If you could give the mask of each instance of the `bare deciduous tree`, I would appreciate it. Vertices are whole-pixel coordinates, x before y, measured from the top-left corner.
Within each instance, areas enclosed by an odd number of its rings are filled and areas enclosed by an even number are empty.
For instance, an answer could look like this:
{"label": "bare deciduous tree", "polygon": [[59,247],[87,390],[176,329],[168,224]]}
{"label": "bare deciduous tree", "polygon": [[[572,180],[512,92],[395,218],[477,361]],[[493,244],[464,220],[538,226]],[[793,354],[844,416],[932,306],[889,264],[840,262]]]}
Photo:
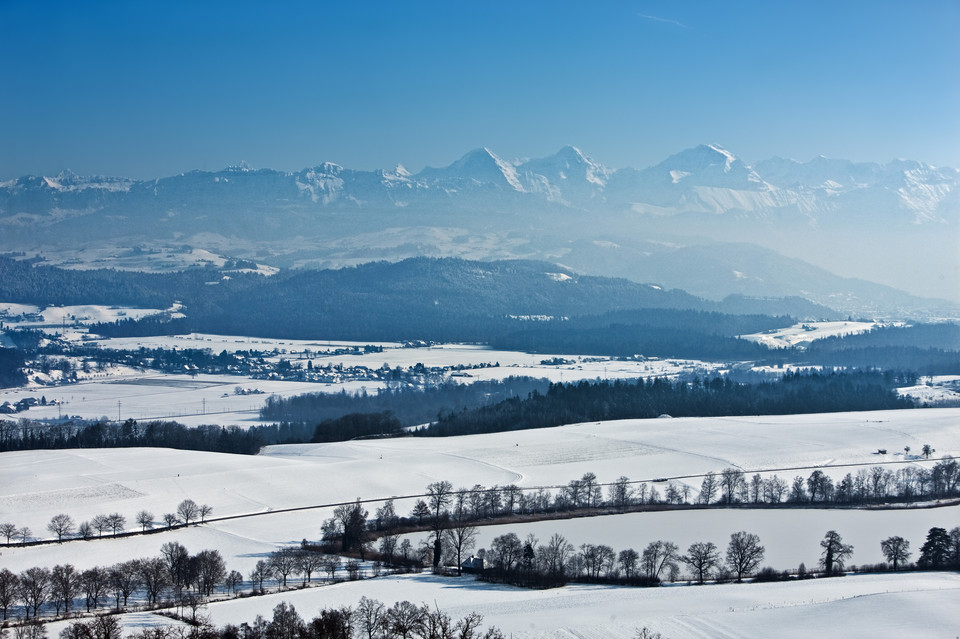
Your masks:
{"label": "bare deciduous tree", "polygon": [[686,555],[680,558],[681,561],[688,565],[696,578],[699,584],[703,584],[713,570],[716,569],[720,562],[720,555],[716,545],[711,542],[695,542],[689,546],[688,550]]}
{"label": "bare deciduous tree", "polygon": [[15,524],[7,522],[3,523],[0,523],[0,533],[5,539],[7,544],[9,544],[11,539],[17,536],[18,530]]}
{"label": "bare deciduous tree", "polygon": [[185,499],[178,505],[176,513],[178,517],[185,525],[189,525],[193,521],[199,516],[200,510],[199,506],[191,499]]}
{"label": "bare deciduous tree", "polygon": [[78,529],[78,534],[81,538],[85,540],[89,539],[93,537],[93,528],[92,524],[88,521],[84,521],[79,524]]}
{"label": "bare deciduous tree", "polygon": [[741,582],[744,575],[754,571],[763,559],[766,550],[760,543],[760,538],[756,535],[742,530],[731,535],[726,554],[727,562],[737,575],[737,581]]}
{"label": "bare deciduous tree", "polygon": [[298,564],[298,571],[303,577],[303,583],[305,584],[312,581],[312,574],[323,567],[324,554],[303,548],[299,548],[296,553],[296,557]]}
{"label": "bare deciduous tree", "polygon": [[142,510],[137,513],[136,522],[142,527],[142,531],[153,527],[153,523],[154,515],[150,511]]}
{"label": "bare deciduous tree", "polygon": [[228,574],[224,582],[225,586],[229,589],[232,594],[236,594],[237,590],[243,585],[243,576],[239,571],[231,570]]}
{"label": "bare deciduous tree", "polygon": [[298,565],[295,548],[281,548],[270,554],[269,563],[272,572],[280,578],[282,586],[286,588],[287,582],[287,578],[290,574],[294,574],[298,569]]}
{"label": "bare deciduous tree", "polygon": [[386,606],[378,600],[369,598],[362,596],[356,610],[357,619],[361,630],[365,633],[367,639],[375,639],[380,636],[387,623],[386,610]]}
{"label": "bare deciduous tree", "polygon": [[898,569],[899,565],[907,561],[910,555],[909,542],[900,536],[893,536],[881,541],[881,549],[888,562],[892,563],[894,571]]}
{"label": "bare deciduous tree", "polygon": [[454,514],[447,529],[443,533],[445,541],[454,554],[457,567],[457,572],[458,576],[462,575],[462,567],[463,555],[468,552],[474,547],[477,536],[477,528],[469,523],[469,519],[466,513],[462,510],[458,510]]}
{"label": "bare deciduous tree", "polygon": [[843,569],[845,560],[851,556],[853,552],[853,545],[843,544],[841,536],[835,531],[829,530],[820,544],[823,549],[822,555],[819,563],[828,575]]}
{"label": "bare deciduous tree", "polygon": [[644,550],[641,556],[641,562],[644,573],[651,578],[659,579],[664,569],[675,569],[676,565],[678,548],[674,543],[662,540],[657,540],[649,544]]}
{"label": "bare deciduous tree", "polygon": [[15,603],[18,595],[19,580],[16,574],[5,567],[0,570],[0,610],[2,610],[3,620],[6,622],[9,608]]}
{"label": "bare deciduous tree", "polygon": [[121,605],[120,600],[123,600],[123,606],[127,605],[129,598],[137,589],[141,583],[138,563],[133,560],[113,565],[109,570],[109,575],[110,585],[114,591],[117,609]]}
{"label": "bare deciduous tree", "polygon": [[62,541],[63,537],[72,534],[75,526],[73,519],[67,514],[61,513],[52,517],[46,528],[57,537],[58,542]]}
{"label": "bare deciduous tree", "polygon": [[58,615],[62,604],[64,609],[65,614],[69,614],[71,604],[73,600],[81,591],[81,575],[72,564],[56,565],[51,572],[51,585],[50,594]]}
{"label": "bare deciduous tree", "polygon": [[83,589],[86,595],[86,605],[88,613],[93,608],[99,607],[101,599],[105,596],[109,583],[109,573],[104,567],[94,567],[83,571],[81,576]]}
{"label": "bare deciduous tree", "polygon": [[126,518],[119,513],[113,513],[107,516],[107,523],[113,534],[115,535],[124,529],[126,524]]}
{"label": "bare deciduous tree", "polygon": [[149,604],[155,605],[164,589],[168,586],[169,582],[167,566],[163,559],[158,557],[152,558],[137,560],[137,569]]}
{"label": "bare deciduous tree", "polygon": [[94,529],[98,531],[98,536],[102,536],[104,530],[108,529],[110,526],[109,516],[104,514],[100,514],[95,516],[91,519],[91,524]]}
{"label": "bare deciduous tree", "polygon": [[272,568],[268,562],[263,560],[259,560],[250,574],[250,578],[254,591],[262,591],[264,582],[272,577],[273,573]]}
{"label": "bare deciduous tree", "polygon": [[31,609],[34,617],[36,617],[40,607],[46,602],[50,589],[50,573],[46,568],[32,567],[20,573],[18,581],[19,587],[19,598],[23,602],[29,619]]}

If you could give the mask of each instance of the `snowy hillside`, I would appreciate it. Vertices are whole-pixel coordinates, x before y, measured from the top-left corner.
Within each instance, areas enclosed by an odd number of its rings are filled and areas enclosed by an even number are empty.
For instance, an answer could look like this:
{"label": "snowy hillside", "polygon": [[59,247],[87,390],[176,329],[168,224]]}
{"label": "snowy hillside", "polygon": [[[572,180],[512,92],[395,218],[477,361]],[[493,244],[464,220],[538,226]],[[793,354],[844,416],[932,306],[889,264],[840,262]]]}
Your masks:
{"label": "snowy hillside", "polygon": [[[278,546],[297,545],[301,539],[317,539],[329,509],[275,512],[284,508],[422,492],[428,482],[447,479],[457,486],[517,484],[522,487],[560,484],[592,471],[604,482],[623,474],[639,479],[734,467],[745,469],[895,461],[924,464],[919,457],[907,459],[896,448],[933,441],[941,455],[960,453],[960,408],[746,419],[662,419],[574,425],[552,429],[444,439],[404,439],[272,447],[255,457],[154,449],[27,451],[0,454],[0,520],[28,526],[41,537],[51,516],[64,511],[79,521],[103,512],[121,512],[131,522],[136,512],[146,508],[158,518],[187,497],[213,507],[213,518],[248,513],[262,514],[144,536],[4,548],[2,565],[16,573],[32,566],[71,563],[81,569],[157,554],[162,543],[177,540],[193,552],[217,547],[230,568],[246,573]],[[267,616],[280,600],[290,601],[306,616],[321,606],[356,604],[360,597],[431,603],[456,616],[479,611],[487,622],[519,637],[565,638],[571,635],[627,639],[642,625],[679,639],[721,635],[734,637],[805,636],[813,629],[825,637],[881,636],[896,627],[898,636],[922,636],[953,628],[952,602],[960,588],[960,578],[950,572],[854,576],[801,582],[696,587],[679,584],[653,589],[574,585],[542,592],[425,575],[387,577],[208,605],[205,610],[216,624],[249,622],[256,613]],[[481,529],[480,546],[506,530],[545,538],[557,531],[574,543],[601,543],[638,548],[655,539],[669,539],[681,545],[708,539],[722,548],[731,533],[745,529],[759,534],[767,550],[767,563],[783,569],[815,565],[820,552],[818,541],[827,529],[837,529],[854,548],[854,563],[882,562],[878,541],[898,533],[918,549],[929,526],[953,527],[960,517],[960,506],[916,510],[718,510],[629,514]],[[167,623],[165,619],[140,613],[126,618],[129,628]],[[396,501],[398,513],[408,514],[412,500]],[[880,444],[894,452],[879,458],[873,453]],[[861,619],[853,629],[844,623],[853,616]]]}
{"label": "snowy hillside", "polygon": [[[456,487],[516,483],[519,487],[557,486],[593,471],[601,482],[612,482],[622,475],[637,480],[690,475],[734,467],[745,471],[898,461],[925,464],[920,456],[904,457],[904,445],[918,452],[925,443],[933,444],[939,456],[960,454],[960,409],[917,410],[774,417],[629,420],[475,436],[440,438],[413,438],[274,446],[255,457],[159,449],[100,449],[10,452],[0,456],[0,520],[29,526],[37,536],[46,537],[45,526],[53,515],[67,510],[78,522],[104,511],[120,511],[131,522],[139,509],[148,508],[158,519],[186,497],[212,505],[218,517],[366,498],[419,494],[431,481],[448,480]],[[122,541],[135,549],[162,541],[166,535],[237,535],[273,545],[317,537],[323,511],[226,521],[197,529]],[[5,550],[5,563],[27,561],[55,550],[51,547]],[[875,547],[857,559],[861,561],[878,561]],[[397,512],[408,513],[413,503],[398,502]],[[917,513],[883,515],[909,521]],[[698,490],[700,477],[680,481]],[[829,472],[844,474],[851,468],[835,468]],[[55,552],[72,553],[69,543]],[[877,448],[888,449],[889,455],[876,455]],[[721,538],[734,531],[717,531]],[[644,518],[666,516],[645,513]]]}

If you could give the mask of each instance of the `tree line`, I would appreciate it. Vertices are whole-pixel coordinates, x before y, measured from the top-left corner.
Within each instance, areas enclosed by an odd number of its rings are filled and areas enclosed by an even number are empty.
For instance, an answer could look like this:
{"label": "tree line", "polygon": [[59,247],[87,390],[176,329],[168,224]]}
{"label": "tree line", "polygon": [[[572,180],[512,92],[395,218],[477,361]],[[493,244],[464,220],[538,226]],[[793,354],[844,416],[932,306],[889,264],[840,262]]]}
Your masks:
{"label": "tree line", "polygon": [[[365,413],[397,400],[410,421],[440,406],[434,422],[412,433],[416,436],[445,436],[552,427],[571,423],[634,418],[751,415],[898,409],[914,407],[912,400],[897,395],[896,386],[916,379],[912,373],[883,372],[815,373],[786,373],[779,381],[744,384],[732,381],[729,377],[695,378],[691,381],[662,378],[549,384],[544,393],[538,390],[539,381],[521,378],[505,383],[492,383],[472,389],[446,383],[437,389],[388,391],[374,396],[338,394],[327,397],[318,394],[268,402],[268,410],[304,419],[316,410],[342,414],[318,422],[292,421],[247,428],[208,425],[189,428],[174,421],[156,420],[142,423],[129,419],[122,423],[98,420],[93,423],[75,420],[53,423],[0,420],[0,451],[38,449],[150,446],[254,455],[267,444],[340,441],[361,436],[407,435],[398,428],[406,424],[391,412]],[[499,402],[483,404],[485,393],[510,395]],[[533,386],[525,397],[515,394]],[[352,405],[362,409],[342,413]],[[422,411],[414,408],[422,400]]]}
{"label": "tree line", "polygon": [[[690,578],[701,584],[708,580],[722,582],[754,576],[760,581],[793,579],[789,573],[767,568],[758,572],[766,552],[757,535],[744,531],[733,532],[724,553],[712,541],[693,542],[683,555],[677,545],[667,540],[652,541],[639,553],[631,548],[617,552],[608,545],[585,543],[576,547],[558,533],[542,544],[532,533],[522,541],[516,533],[506,533],[495,538],[488,549],[481,549],[471,557],[478,536],[476,511],[470,500],[478,491],[454,491],[448,482],[435,482],[428,487],[428,499],[415,505],[413,514],[430,520],[431,537],[414,549],[406,538],[398,545],[398,532],[402,524],[390,499],[377,510],[374,520],[367,522],[368,513],[360,501],[339,506],[323,526],[322,548],[327,552],[352,553],[401,569],[429,564],[435,572],[445,572],[445,566],[454,566],[458,576],[465,567],[486,580],[536,588],[558,587],[572,581],[654,587],[666,579],[677,580],[681,566],[687,566]],[[911,555],[909,540],[894,535],[881,541],[881,551],[894,570],[913,568],[938,570],[960,568],[960,526],[949,530],[938,527],[931,528],[915,565],[907,563]],[[824,577],[842,573],[854,550],[836,531],[828,531],[821,542],[819,566]],[[372,539],[371,530],[381,534],[378,550],[367,548]],[[801,578],[813,575],[801,563],[797,573]],[[592,500],[592,486],[588,483],[584,499]],[[871,566],[868,570],[884,570],[886,566]]]}
{"label": "tree line", "polygon": [[[203,616],[180,617],[187,625],[187,629],[164,626],[143,629],[127,635],[126,639],[446,639],[504,639],[503,633],[494,626],[483,628],[483,616],[474,612],[457,619],[435,606],[413,604],[405,599],[389,606],[378,600],[363,596],[355,606],[323,607],[316,616],[308,620],[303,618],[293,605],[284,601],[275,606],[269,619],[258,614],[253,621],[216,627]],[[60,639],[122,639],[122,630],[118,618],[113,615],[100,615],[88,621],[75,621],[60,633]],[[46,629],[41,625],[30,627],[16,628],[16,639],[47,639]]]}
{"label": "tree line", "polygon": [[[725,549],[718,548],[712,541],[693,542],[683,554],[677,545],[667,540],[652,541],[640,552],[630,548],[617,552],[608,545],[585,543],[577,547],[556,533],[544,544],[531,534],[523,541],[513,532],[495,537],[489,548],[478,552],[480,562],[477,571],[483,580],[529,587],[549,587],[570,582],[654,586],[665,580],[676,581],[686,567],[688,579],[700,584],[710,581],[721,583],[753,577],[755,581],[775,581],[818,576],[801,564],[794,573],[761,566],[766,553],[758,535],[744,531],[733,532]],[[880,542],[881,551],[889,565],[863,566],[864,571],[917,569],[930,570],[948,570],[960,568],[960,526],[947,531],[935,526],[929,531],[916,564],[910,564],[910,542],[899,536],[888,537]],[[830,529],[820,542],[819,576],[832,576],[842,573],[853,555],[854,546],[844,543],[840,533]]]}
{"label": "tree line", "polygon": [[691,382],[664,378],[551,384],[545,395],[533,391],[526,399],[511,398],[492,405],[439,416],[438,420],[414,434],[421,436],[440,436],[474,434],[549,427],[581,422],[638,418],[654,418],[665,414],[676,417],[802,414],[810,413],[913,408],[913,401],[896,394],[897,373],[860,372],[787,373],[777,382],[763,382],[756,384],[738,384],[726,377],[696,378]]}
{"label": "tree line", "polygon": [[[469,523],[527,515],[540,515],[578,511],[622,512],[635,507],[666,505],[685,506],[732,506],[791,505],[796,506],[855,505],[932,500],[960,497],[960,462],[949,456],[938,461],[929,469],[907,465],[894,472],[882,466],[862,468],[836,482],[820,469],[813,470],[807,478],[797,474],[790,483],[775,474],[746,473],[740,469],[726,468],[718,474],[711,471],[703,474],[699,491],[694,491],[688,484],[673,480],[636,481],[622,475],[611,483],[602,484],[594,473],[589,472],[563,486],[523,488],[513,485],[486,487],[480,484],[456,489],[446,480],[428,485],[424,498],[418,499],[407,517],[396,516],[392,499],[387,501],[368,528],[383,534],[399,529],[441,528],[456,513],[457,520]],[[329,528],[335,536],[346,528],[346,520],[342,518]],[[931,446],[925,445],[922,450],[926,456],[935,452]],[[349,506],[360,514],[358,502]]]}
{"label": "tree line", "polygon": [[[401,386],[385,388],[375,394],[331,393],[308,393],[288,397],[270,396],[260,411],[260,419],[283,423],[306,423],[316,427],[315,437],[336,437],[335,429],[320,425],[324,421],[337,419],[349,414],[380,414],[388,412],[404,426],[420,424],[433,420],[441,413],[458,412],[464,408],[493,403],[514,396],[525,396],[535,390],[543,393],[549,386],[548,380],[519,376],[511,376],[501,380],[479,380],[466,384],[449,381],[421,388]],[[315,439],[315,441],[339,441],[343,439]]]}
{"label": "tree line", "polygon": [[34,422],[22,418],[16,421],[0,419],[0,451],[48,449],[89,448],[161,447],[177,449],[254,455],[269,442],[264,435],[271,429],[250,428],[246,429],[236,426],[204,425],[189,427],[175,421],[155,420],[144,422],[128,419],[122,422],[103,420],[67,420],[55,422]]}
{"label": "tree line", "polygon": [[[602,486],[591,472],[570,482],[553,497],[542,488],[528,496],[516,486],[486,488],[480,485],[455,490],[448,480],[430,483],[423,499],[418,499],[408,518],[397,515],[393,499],[384,501],[371,519],[361,500],[337,506],[332,517],[324,522],[321,549],[330,553],[353,554],[362,560],[371,556],[393,567],[409,567],[412,563],[431,564],[436,572],[446,563],[456,566],[458,575],[477,538],[477,524],[485,520],[510,521],[509,516],[536,510],[563,512],[579,509],[609,509],[620,513],[648,498],[652,504],[661,499],[655,485],[648,494],[645,482],[636,487],[624,476],[608,486],[608,499],[603,499]],[[635,585],[656,585],[668,567],[675,573],[678,561],[694,567],[701,582],[713,569],[721,569],[719,550],[712,544],[694,544],[683,557],[677,554],[677,547],[662,540],[649,545],[642,556],[631,550],[616,555],[610,548],[585,544],[579,551],[557,535],[540,547],[531,536],[523,546],[515,534],[500,537],[485,553],[491,558],[489,562],[481,555],[481,572],[505,580],[521,579],[528,585],[543,587],[565,583],[564,577],[612,580]],[[739,581],[758,566],[764,554],[756,536],[743,532],[732,535],[727,551],[727,565]],[[711,488],[702,489],[696,503],[750,503],[751,491],[740,492],[744,473],[728,468],[718,482],[712,472],[704,476],[704,486],[719,488],[719,502]],[[960,526],[950,532],[940,554],[922,549],[919,566],[941,568],[956,560],[960,549]],[[848,555],[838,537],[828,533],[829,548],[824,555],[824,571],[830,575]],[[899,537],[884,541],[884,553],[889,545],[896,549],[890,557],[895,569],[906,561],[905,547]],[[412,530],[430,530],[430,538],[415,549],[401,535]],[[951,459],[937,465],[951,473],[952,493],[957,494],[957,463]],[[817,469],[807,480],[794,482],[814,487],[823,474]],[[787,494],[784,482],[783,498],[808,502],[806,494]],[[667,499],[683,499],[677,487],[668,485]],[[751,497],[763,500],[761,487]],[[380,539],[376,552],[370,546],[374,539]],[[637,570],[637,561],[643,561],[644,570]],[[872,473],[861,475],[867,482]],[[755,557],[755,564],[743,557]]]}
{"label": "tree line", "polygon": [[0,611],[6,621],[17,604],[21,605],[25,621],[39,617],[43,608],[51,609],[55,616],[69,616],[72,609],[77,609],[77,600],[87,613],[112,604],[113,609],[125,609],[134,598],[153,608],[173,601],[187,603],[211,596],[218,587],[225,586],[234,590],[244,581],[238,572],[227,570],[224,559],[218,550],[204,550],[192,556],[184,546],[176,542],[164,543],[159,556],[126,561],[108,566],[97,566],[81,571],[70,564],[55,565],[52,569],[34,566],[16,574],[6,568],[0,569]]}
{"label": "tree line", "polygon": [[798,353],[793,360],[817,365],[856,368],[903,369],[913,370],[921,375],[944,375],[960,373],[960,324],[945,322],[934,324],[918,324],[910,326],[888,326],[876,327],[865,333],[843,336],[834,336],[818,339],[811,343],[803,353]]}
{"label": "tree line", "polygon": [[[103,537],[104,531],[115,536],[124,532],[127,523],[126,517],[119,512],[108,514],[99,514],[78,524],[68,513],[59,513],[53,516],[45,528],[60,544],[66,539],[79,539],[86,540]],[[207,504],[197,504],[194,500],[187,498],[180,502],[175,511],[163,514],[162,521],[165,527],[188,526],[192,523],[202,523],[213,513],[213,507]],[[6,544],[10,545],[12,540],[18,540],[22,544],[26,544],[33,540],[33,531],[27,526],[20,527],[8,521],[0,524],[0,536],[4,537]],[[136,514],[136,522],[141,528],[141,532],[154,529],[156,523],[153,512],[143,509]]]}

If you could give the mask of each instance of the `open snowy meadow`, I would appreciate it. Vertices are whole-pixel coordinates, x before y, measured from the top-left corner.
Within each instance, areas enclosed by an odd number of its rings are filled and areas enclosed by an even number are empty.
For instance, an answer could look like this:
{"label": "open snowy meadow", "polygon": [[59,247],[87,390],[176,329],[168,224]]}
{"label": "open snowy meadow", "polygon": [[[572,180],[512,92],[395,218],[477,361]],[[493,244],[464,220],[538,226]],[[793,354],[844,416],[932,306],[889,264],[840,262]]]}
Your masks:
{"label": "open snowy meadow", "polygon": [[[960,454],[960,409],[935,409],[772,417],[660,419],[577,424],[548,429],[438,439],[410,438],[269,447],[255,457],[160,449],[99,449],[13,452],[0,454],[0,520],[31,528],[34,537],[49,538],[46,523],[61,511],[79,522],[104,513],[121,512],[133,530],[136,512],[149,509],[157,522],[186,498],[212,506],[214,522],[142,536],[3,549],[0,565],[14,571],[69,562],[81,569],[156,554],[164,542],[177,540],[193,552],[217,547],[230,569],[246,573],[279,546],[319,539],[321,522],[332,514],[330,507],[277,513],[282,509],[422,493],[428,483],[448,479],[455,488],[515,484],[523,488],[562,485],[591,471],[604,483],[624,475],[635,481],[670,477],[696,491],[700,477],[682,477],[732,467],[748,472],[775,470],[784,479],[809,475],[813,466],[891,462],[930,466],[931,462],[903,450],[931,444],[939,456]],[[689,586],[677,584],[655,589],[585,586],[536,591],[423,575],[385,577],[206,606],[215,623],[248,621],[257,613],[267,615],[281,598],[291,601],[306,616],[325,606],[355,603],[362,596],[430,603],[458,616],[475,609],[508,633],[526,637],[627,637],[644,624],[671,637],[851,636],[953,636],[960,625],[951,605],[960,597],[960,575],[904,573],[773,584]],[[712,541],[723,549],[731,533],[742,530],[758,534],[767,551],[764,563],[782,570],[816,566],[822,534],[833,528],[854,546],[853,564],[882,562],[879,540],[897,534],[909,540],[915,556],[930,526],[960,526],[960,505],[927,509],[863,510],[800,509],[794,510],[728,509],[651,512],[481,528],[477,548],[488,546],[493,537],[508,531],[546,539],[556,531],[574,544],[595,543],[639,550],[656,538],[675,542],[683,550],[693,541]],[[413,500],[397,499],[397,512],[409,514]],[[857,471],[858,466],[824,469],[835,476]],[[215,521],[220,517],[254,514],[258,516]]]}

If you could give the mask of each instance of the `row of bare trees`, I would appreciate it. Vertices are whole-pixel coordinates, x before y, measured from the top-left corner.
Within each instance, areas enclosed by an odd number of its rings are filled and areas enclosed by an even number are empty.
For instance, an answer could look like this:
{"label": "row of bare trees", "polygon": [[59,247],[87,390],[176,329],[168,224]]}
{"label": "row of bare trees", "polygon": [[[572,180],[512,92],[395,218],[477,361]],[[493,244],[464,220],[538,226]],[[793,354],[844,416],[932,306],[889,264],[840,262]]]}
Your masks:
{"label": "row of bare trees", "polygon": [[677,545],[667,540],[652,541],[640,552],[630,548],[618,552],[608,545],[586,543],[576,547],[559,534],[554,534],[543,544],[532,534],[521,540],[514,532],[495,537],[489,549],[478,552],[482,561],[481,575],[487,580],[539,587],[558,585],[571,581],[598,583],[616,583],[645,586],[657,585],[664,579],[674,580],[678,577],[682,565],[688,566],[692,577],[700,583],[713,578],[735,578],[739,581],[753,573],[763,560],[765,549],[757,535],[744,531],[731,534],[725,557],[713,542],[697,542],[690,545],[686,554],[681,554]]}
{"label": "row of bare trees", "polygon": [[[483,628],[483,616],[474,612],[456,620],[438,608],[424,604],[419,606],[404,600],[389,606],[378,600],[363,596],[355,607],[322,608],[319,615],[310,621],[305,621],[292,605],[282,602],[274,608],[272,617],[269,621],[258,615],[252,623],[225,629],[233,639],[504,639],[502,632],[495,627]],[[214,635],[203,639],[217,639],[218,635]],[[220,639],[226,639],[223,634],[219,634]]]}
{"label": "row of bare trees", "polygon": [[[521,488],[515,485],[485,487],[479,484],[455,490],[449,481],[439,481],[428,484],[424,497],[416,501],[408,517],[398,518],[390,501],[389,513],[382,515],[380,509],[370,527],[378,531],[387,531],[401,525],[432,526],[438,551],[445,519],[455,519],[476,521],[516,515],[543,514],[581,509],[610,508],[621,510],[636,506],[666,504],[682,505],[785,504],[853,504],[888,501],[915,501],[960,496],[960,462],[947,456],[929,469],[915,466],[905,466],[895,471],[879,466],[860,469],[835,482],[823,469],[816,469],[807,477],[797,476],[789,483],[777,475],[755,473],[749,476],[740,469],[728,468],[719,473],[709,472],[703,475],[699,492],[687,484],[676,480],[634,481],[623,475],[611,483],[601,483],[592,471],[559,487]],[[341,516],[340,529],[330,529],[332,536],[337,538],[349,528]],[[343,536],[353,545],[360,534]]]}
{"label": "row of bare trees", "polygon": [[149,605],[157,605],[166,601],[182,602],[211,596],[222,584],[234,590],[244,581],[237,571],[228,572],[223,558],[218,550],[204,550],[192,556],[180,543],[170,542],[163,545],[159,556],[126,561],[109,566],[97,566],[81,571],[71,564],[57,565],[52,568],[33,567],[16,574],[6,568],[0,569],[0,610],[5,621],[16,606],[21,605],[24,619],[36,618],[43,609],[51,610],[56,616],[65,615],[78,608],[77,601],[88,612],[110,604],[116,609],[127,608],[132,598]]}
{"label": "row of bare trees", "polygon": [[[356,607],[344,606],[321,609],[315,618],[306,621],[291,603],[281,602],[274,607],[271,618],[267,619],[258,614],[252,622],[215,627],[203,616],[194,615],[187,619],[189,625],[171,625],[146,628],[128,635],[125,639],[504,639],[502,632],[495,627],[483,628],[483,616],[474,612],[457,619],[437,608],[423,604],[419,606],[404,600],[389,606],[376,599],[362,597]],[[59,639],[120,639],[124,637],[118,615],[101,614],[88,619],[74,621],[60,632]],[[12,639],[48,639],[46,625],[28,622],[14,628]]]}
{"label": "row of bare trees", "polygon": [[[100,514],[78,524],[69,514],[59,513],[52,517],[46,528],[58,542],[73,538],[88,540],[95,537],[102,537],[105,532],[115,535],[124,531],[127,524],[126,518],[121,513]],[[213,511],[212,507],[206,504],[198,504],[191,499],[184,499],[178,506],[175,512],[163,514],[162,521],[168,529],[179,525],[187,525],[198,522],[203,523]],[[9,522],[0,523],[0,534],[8,545],[17,539],[22,545],[30,541],[33,533],[29,527],[21,527]],[[147,510],[140,510],[136,516],[136,523],[145,531],[154,527],[156,523],[153,513]]]}
{"label": "row of bare trees", "polygon": [[[905,466],[893,471],[878,465],[860,469],[855,473],[848,473],[838,481],[834,481],[824,470],[816,469],[807,477],[797,476],[789,483],[775,475],[764,478],[758,472],[749,477],[740,469],[728,468],[717,474],[711,472],[704,475],[696,502],[702,504],[741,504],[820,503],[855,504],[893,500],[900,501],[916,501],[960,496],[960,465],[954,458],[946,457],[929,469],[915,466]],[[677,488],[668,485],[666,499],[667,503],[686,503],[686,495],[678,494]]]}
{"label": "row of bare trees", "polygon": [[259,560],[248,576],[254,592],[264,592],[266,582],[275,580],[280,587],[287,587],[289,578],[300,577],[302,587],[312,582],[314,574],[326,573],[330,581],[336,581],[338,571],[345,570],[350,580],[355,580],[359,578],[361,565],[359,561],[351,559],[345,562],[339,555],[323,553],[311,548],[306,542],[299,547],[284,547],[272,552],[266,560]]}
{"label": "row of bare trees", "polygon": [[[494,538],[489,549],[477,551],[482,563],[477,569],[486,580],[538,587],[558,585],[571,581],[641,585],[656,585],[666,578],[674,581],[681,574],[681,565],[687,568],[689,578],[701,584],[708,580],[726,581],[734,579],[739,582],[757,573],[765,555],[765,549],[757,535],[744,531],[732,533],[724,554],[713,542],[703,541],[691,543],[685,554],[681,554],[677,545],[667,540],[652,541],[639,553],[631,548],[616,552],[611,546],[586,543],[576,547],[558,533],[542,544],[532,533],[522,540],[514,533],[507,533]],[[910,543],[901,536],[893,536],[880,541],[881,551],[893,570],[914,567],[922,569],[960,569],[960,526],[947,531],[943,528],[935,527],[930,529],[916,565],[909,564]],[[835,530],[829,530],[820,542],[819,568],[826,577],[843,571],[854,550]],[[768,580],[789,578],[789,573],[777,573],[773,568],[764,568],[759,576]],[[803,577],[806,571],[802,564],[797,574]]]}

